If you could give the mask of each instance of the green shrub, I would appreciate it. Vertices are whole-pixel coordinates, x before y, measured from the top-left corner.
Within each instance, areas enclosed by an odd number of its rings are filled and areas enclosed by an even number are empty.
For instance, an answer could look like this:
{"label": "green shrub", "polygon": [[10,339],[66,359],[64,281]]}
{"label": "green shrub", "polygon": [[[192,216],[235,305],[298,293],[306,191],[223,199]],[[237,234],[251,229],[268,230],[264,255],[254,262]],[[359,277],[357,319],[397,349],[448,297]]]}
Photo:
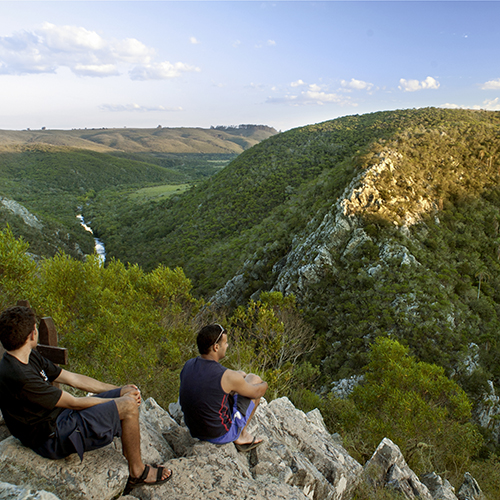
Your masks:
{"label": "green shrub", "polygon": [[369,458],[382,439],[386,436],[398,445],[411,468],[418,474],[436,470],[452,479],[459,479],[471,464],[471,460],[478,454],[482,444],[482,437],[478,430],[471,422],[471,404],[463,390],[453,381],[446,377],[441,367],[422,362],[409,355],[408,349],[396,341],[380,337],[374,344],[370,352],[364,383],[356,387],[348,400],[339,400],[330,396],[321,407],[329,430],[343,433],[346,445],[359,460],[364,461]]}

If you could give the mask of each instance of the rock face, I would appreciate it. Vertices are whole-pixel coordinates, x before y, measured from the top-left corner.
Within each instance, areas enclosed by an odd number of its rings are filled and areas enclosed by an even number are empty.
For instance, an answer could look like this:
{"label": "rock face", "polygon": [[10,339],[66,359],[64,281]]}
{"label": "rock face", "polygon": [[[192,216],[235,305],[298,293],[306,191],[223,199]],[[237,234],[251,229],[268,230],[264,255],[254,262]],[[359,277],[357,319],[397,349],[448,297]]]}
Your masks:
{"label": "rock face", "polygon": [[449,500],[456,500],[457,498],[455,495],[455,490],[447,480],[444,480],[435,473],[426,474],[421,478],[422,482],[426,485],[434,499]]}
{"label": "rock face", "polygon": [[[126,498],[148,500],[227,500],[236,498],[251,500],[350,500],[358,484],[367,488],[387,487],[397,491],[407,499],[439,500],[457,500],[451,485],[434,474],[420,480],[408,467],[398,447],[388,439],[384,439],[364,468],[351,457],[336,438],[328,433],[318,409],[306,414],[296,409],[286,397],[269,402],[262,401],[250,425],[250,432],[264,439],[264,443],[249,453],[238,453],[233,444],[217,445],[192,439],[174,404],[169,407],[176,420],[149,398],[142,406],[140,415],[142,456],[145,463],[162,463],[173,469],[172,479],[165,484],[154,487],[144,486],[134,489]],[[128,475],[127,463],[121,454],[121,447],[119,439],[105,448],[86,453],[82,463],[76,454],[62,460],[55,461],[44,459],[22,445],[13,437],[9,437],[0,443],[0,499],[19,500],[73,500],[88,499],[113,500],[122,494]],[[477,483],[469,476],[457,497],[463,499],[479,500]]]}
{"label": "rock face", "polygon": [[[338,199],[330,208],[321,221],[312,219],[302,235],[295,236],[289,253],[273,267],[274,284],[272,289],[286,294],[293,293],[300,299],[306,295],[309,287],[318,282],[327,272],[335,276],[337,272],[334,256],[340,256],[340,261],[347,256],[356,252],[359,247],[372,240],[362,227],[359,216],[368,213],[384,216],[395,215],[399,204],[407,203],[408,199],[391,198],[390,202],[386,202],[377,188],[378,179],[386,171],[392,172],[402,160],[399,154],[387,151],[373,158],[372,165],[358,174],[349,184]],[[243,295],[250,281],[258,278],[253,273],[265,263],[254,258],[246,262],[240,272],[215,294],[211,302],[221,306],[226,305]],[[368,271],[371,275],[376,274],[388,261],[396,259],[402,265],[419,266],[418,262],[405,246],[395,242],[389,247],[381,249],[379,269],[375,268]],[[421,220],[422,215],[436,208],[431,201],[418,197],[411,192],[411,209],[404,210],[404,218],[399,220],[403,234],[408,231],[408,227]],[[264,248],[264,253],[273,248]]]}

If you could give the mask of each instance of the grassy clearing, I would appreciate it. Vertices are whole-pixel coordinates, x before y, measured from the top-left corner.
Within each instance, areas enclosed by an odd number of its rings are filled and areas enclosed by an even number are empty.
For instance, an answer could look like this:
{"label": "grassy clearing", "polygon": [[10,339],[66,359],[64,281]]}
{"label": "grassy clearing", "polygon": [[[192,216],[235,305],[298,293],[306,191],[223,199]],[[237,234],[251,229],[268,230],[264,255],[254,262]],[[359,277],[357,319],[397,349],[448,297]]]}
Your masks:
{"label": "grassy clearing", "polygon": [[192,185],[188,184],[165,184],[167,185],[151,186],[153,187],[142,188],[130,194],[129,198],[133,199],[139,202],[152,201],[158,201],[167,198],[171,196],[180,194],[187,190]]}

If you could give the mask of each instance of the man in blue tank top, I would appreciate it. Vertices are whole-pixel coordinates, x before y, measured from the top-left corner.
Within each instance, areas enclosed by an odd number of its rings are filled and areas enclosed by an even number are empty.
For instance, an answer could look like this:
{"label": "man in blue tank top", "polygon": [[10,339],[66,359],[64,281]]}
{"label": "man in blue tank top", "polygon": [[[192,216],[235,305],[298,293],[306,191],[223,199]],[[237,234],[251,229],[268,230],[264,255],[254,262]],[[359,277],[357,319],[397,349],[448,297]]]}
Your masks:
{"label": "man in blue tank top", "polygon": [[186,423],[193,437],[217,444],[233,442],[239,451],[249,451],[263,442],[247,432],[247,426],[268,386],[258,375],[228,369],[219,363],[225,356],[228,345],[227,333],[223,327],[217,324],[212,324],[201,329],[197,337],[197,343],[200,356],[189,360],[182,369],[180,376],[181,381],[179,398]]}

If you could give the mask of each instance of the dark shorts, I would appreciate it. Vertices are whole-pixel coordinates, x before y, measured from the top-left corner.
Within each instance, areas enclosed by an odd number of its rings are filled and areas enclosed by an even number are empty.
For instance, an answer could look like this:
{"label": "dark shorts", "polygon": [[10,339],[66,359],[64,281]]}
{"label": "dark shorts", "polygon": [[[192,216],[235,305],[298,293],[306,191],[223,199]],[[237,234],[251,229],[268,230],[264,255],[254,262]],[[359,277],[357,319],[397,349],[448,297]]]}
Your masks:
{"label": "dark shorts", "polygon": [[228,432],[217,438],[212,438],[206,440],[215,444],[224,444],[232,442],[236,440],[247,423],[250,416],[255,406],[253,400],[243,396],[236,394],[234,396],[234,402],[232,410],[232,425]]}
{"label": "dark shorts", "polygon": [[[115,401],[110,401],[82,410],[74,410],[64,409],[56,419],[56,431],[48,440],[34,451],[46,458],[55,459],[61,459],[76,452],[83,461],[83,452],[100,448],[111,443],[115,436],[121,436],[122,430],[117,407]],[[96,395],[96,397],[109,398],[116,398],[120,396],[121,389],[119,388]]]}

